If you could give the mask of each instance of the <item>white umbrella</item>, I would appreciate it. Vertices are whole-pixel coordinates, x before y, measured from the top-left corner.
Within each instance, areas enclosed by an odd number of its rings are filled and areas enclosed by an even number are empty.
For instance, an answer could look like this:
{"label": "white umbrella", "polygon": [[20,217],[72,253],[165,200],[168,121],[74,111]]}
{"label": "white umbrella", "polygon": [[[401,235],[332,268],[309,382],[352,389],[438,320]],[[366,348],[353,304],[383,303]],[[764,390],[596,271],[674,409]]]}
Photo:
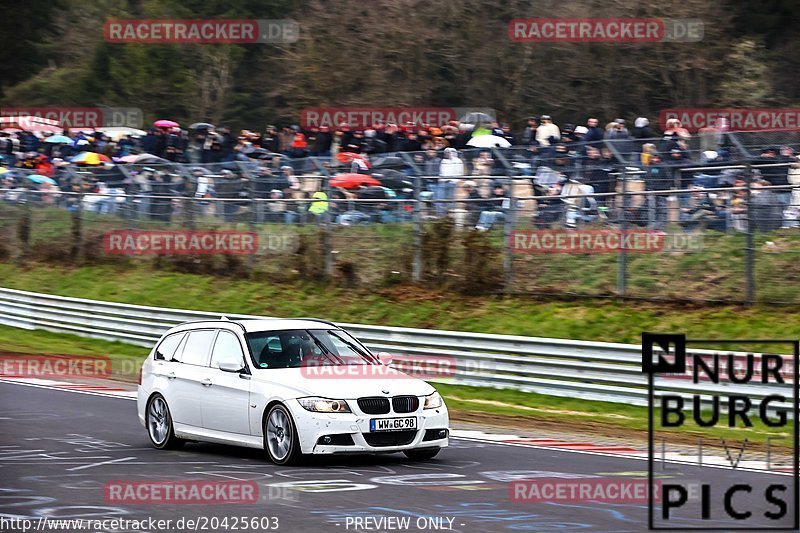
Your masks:
{"label": "white umbrella", "polygon": [[471,138],[467,143],[467,146],[478,148],[507,148],[512,145],[505,138],[493,135],[480,135]]}
{"label": "white umbrella", "polygon": [[116,141],[126,135],[139,136],[145,136],[146,132],[140,129],[133,128],[129,127],[103,127],[96,130],[103,133],[113,140]]}

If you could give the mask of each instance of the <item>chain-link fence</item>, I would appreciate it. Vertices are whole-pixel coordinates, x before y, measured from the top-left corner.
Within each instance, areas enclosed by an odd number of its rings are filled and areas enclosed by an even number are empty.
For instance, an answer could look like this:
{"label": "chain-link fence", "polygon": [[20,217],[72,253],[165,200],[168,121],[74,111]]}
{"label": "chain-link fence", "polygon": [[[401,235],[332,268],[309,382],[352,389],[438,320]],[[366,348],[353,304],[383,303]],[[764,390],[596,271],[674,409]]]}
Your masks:
{"label": "chain-link fence", "polygon": [[300,173],[283,158],[210,164],[201,166],[151,163],[90,167],[62,166],[51,179],[20,168],[4,175],[0,196],[0,253],[5,259],[76,263],[145,263],[153,267],[273,280],[327,279],[344,286],[375,288],[408,281],[430,286],[444,285],[463,292],[551,295],[614,296],[655,299],[746,302],[799,302],[800,292],[794,289],[800,220],[800,172],[791,137],[773,132],[679,139],[603,141],[596,146],[554,146],[542,149],[481,149],[456,153],[455,171],[444,172],[440,153],[405,153],[388,156],[365,169],[309,158],[307,172]]}

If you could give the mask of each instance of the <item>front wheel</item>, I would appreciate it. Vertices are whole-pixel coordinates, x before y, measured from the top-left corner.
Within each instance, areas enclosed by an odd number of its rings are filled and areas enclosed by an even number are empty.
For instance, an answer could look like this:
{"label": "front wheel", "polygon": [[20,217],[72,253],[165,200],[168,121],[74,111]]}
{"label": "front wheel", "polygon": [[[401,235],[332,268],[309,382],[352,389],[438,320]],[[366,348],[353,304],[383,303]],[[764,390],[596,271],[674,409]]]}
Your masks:
{"label": "front wheel", "polygon": [[265,445],[270,460],[277,465],[291,465],[296,464],[300,461],[301,455],[299,439],[292,417],[287,408],[280,403],[271,408],[266,418],[264,431]]}
{"label": "front wheel", "polygon": [[416,461],[425,461],[429,460],[433,458],[440,452],[441,448],[427,448],[425,449],[417,449],[407,450],[403,452],[409,459]]}
{"label": "front wheel", "polygon": [[154,447],[158,449],[172,449],[177,448],[183,445],[184,441],[175,436],[171,415],[165,399],[160,395],[154,395],[149,402],[146,411],[146,425],[151,442]]}

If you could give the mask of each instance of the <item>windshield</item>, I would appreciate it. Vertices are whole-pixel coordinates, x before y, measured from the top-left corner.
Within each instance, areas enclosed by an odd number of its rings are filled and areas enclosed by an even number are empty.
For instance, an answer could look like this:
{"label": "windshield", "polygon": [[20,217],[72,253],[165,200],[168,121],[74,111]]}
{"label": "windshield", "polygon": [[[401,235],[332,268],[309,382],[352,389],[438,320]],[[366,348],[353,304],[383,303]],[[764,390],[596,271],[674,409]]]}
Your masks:
{"label": "windshield", "polygon": [[254,332],[246,334],[246,338],[251,357],[256,368],[266,369],[281,368],[294,368],[306,366],[357,365],[380,364],[378,360],[358,341],[342,330],[326,329],[317,330],[291,330]]}

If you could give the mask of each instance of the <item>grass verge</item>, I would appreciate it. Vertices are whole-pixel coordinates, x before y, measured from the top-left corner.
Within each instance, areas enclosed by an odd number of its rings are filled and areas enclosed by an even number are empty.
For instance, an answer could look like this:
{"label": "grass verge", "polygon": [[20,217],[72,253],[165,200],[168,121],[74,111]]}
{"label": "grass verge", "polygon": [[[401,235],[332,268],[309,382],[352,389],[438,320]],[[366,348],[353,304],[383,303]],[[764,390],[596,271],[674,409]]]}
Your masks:
{"label": "grass verge", "polygon": [[431,287],[400,285],[374,290],[334,288],[324,285],[298,282],[274,283],[223,278],[207,275],[154,271],[146,266],[120,267],[105,265],[77,268],[0,263],[0,279],[5,287],[63,295],[136,304],[230,313],[240,313],[282,317],[314,316],[335,321],[519,335],[629,343],[639,343],[642,331],[683,332],[690,338],[800,338],[800,309],[762,305],[747,307],[726,305],[698,306],[575,299],[568,301],[538,301],[529,297],[496,297],[455,295]]}

